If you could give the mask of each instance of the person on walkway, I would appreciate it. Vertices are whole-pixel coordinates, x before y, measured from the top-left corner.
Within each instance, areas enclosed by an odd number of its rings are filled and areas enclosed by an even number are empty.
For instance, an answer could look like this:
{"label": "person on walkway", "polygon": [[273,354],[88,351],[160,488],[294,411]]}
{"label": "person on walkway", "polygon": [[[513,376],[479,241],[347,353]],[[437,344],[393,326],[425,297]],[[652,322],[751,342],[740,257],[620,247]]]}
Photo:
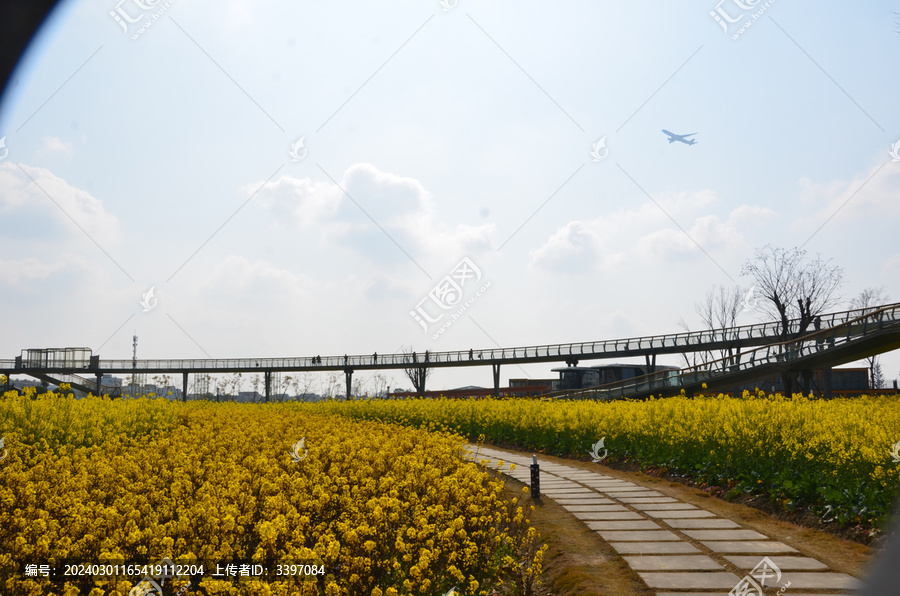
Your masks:
{"label": "person on walkway", "polygon": [[425,362],[428,362],[429,360],[429,352],[427,349],[425,352],[425,359],[424,357]]}
{"label": "person on walkway", "polygon": [[372,357],[373,361],[373,364],[377,364],[377,356],[378,358],[377,352],[374,352]]}
{"label": "person on walkway", "polygon": [[473,360],[474,359],[473,354],[473,349],[470,348],[468,355],[469,355],[469,360]]}

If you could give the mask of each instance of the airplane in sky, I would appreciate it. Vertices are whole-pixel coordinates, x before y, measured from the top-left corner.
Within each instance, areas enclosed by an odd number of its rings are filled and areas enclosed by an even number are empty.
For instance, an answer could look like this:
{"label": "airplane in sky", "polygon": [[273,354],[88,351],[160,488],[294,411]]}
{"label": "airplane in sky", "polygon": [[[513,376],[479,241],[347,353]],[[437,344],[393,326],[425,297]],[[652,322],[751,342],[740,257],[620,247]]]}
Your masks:
{"label": "airplane in sky", "polygon": [[694,139],[690,139],[686,138],[698,133],[691,133],[683,135],[678,135],[664,129],[661,131],[669,137],[668,141],[671,143],[677,141],[690,145],[696,144],[694,143],[698,142]]}

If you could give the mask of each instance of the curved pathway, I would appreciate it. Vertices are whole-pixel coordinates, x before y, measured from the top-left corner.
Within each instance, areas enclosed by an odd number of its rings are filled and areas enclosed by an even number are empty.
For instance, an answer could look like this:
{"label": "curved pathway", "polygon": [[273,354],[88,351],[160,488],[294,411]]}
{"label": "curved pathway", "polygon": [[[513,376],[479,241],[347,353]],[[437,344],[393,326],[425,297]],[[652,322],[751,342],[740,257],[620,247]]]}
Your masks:
{"label": "curved pathway", "polygon": [[[657,596],[757,596],[763,593],[790,596],[837,596],[851,594],[862,587],[862,582],[850,575],[830,570],[826,564],[803,554],[794,548],[711,512],[631,482],[574,467],[539,460],[541,496],[552,499],[593,530],[615,550]],[[496,470],[499,461],[504,462],[499,472],[530,485],[531,457],[469,444],[470,456]],[[517,469],[511,470],[509,464],[515,464]]]}

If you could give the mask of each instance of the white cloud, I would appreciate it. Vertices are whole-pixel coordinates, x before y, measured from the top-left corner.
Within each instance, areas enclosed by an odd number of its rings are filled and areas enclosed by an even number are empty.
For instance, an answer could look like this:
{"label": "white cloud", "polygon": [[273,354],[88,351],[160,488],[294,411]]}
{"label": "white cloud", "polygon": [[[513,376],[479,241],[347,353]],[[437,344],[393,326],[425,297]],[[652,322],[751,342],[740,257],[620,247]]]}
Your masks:
{"label": "white cloud", "polygon": [[0,282],[11,285],[18,285],[23,281],[27,281],[39,279],[45,279],[65,266],[61,263],[50,264],[44,263],[33,257],[29,257],[21,260],[10,260],[0,259]]}
{"label": "white cloud", "polygon": [[37,151],[37,155],[43,157],[57,153],[61,153],[71,158],[74,154],[74,150],[72,144],[57,137],[43,137],[41,146]]}
{"label": "white cloud", "polygon": [[624,252],[609,249],[601,233],[602,222],[590,222],[572,221],[556,231],[542,246],[530,253],[532,264],[551,271],[577,273],[591,270],[595,268],[610,269],[628,260]]}
{"label": "white cloud", "polygon": [[0,164],[0,212],[6,217],[13,215],[27,215],[35,222],[52,220],[79,235],[78,226],[92,238],[99,242],[116,243],[121,237],[121,227],[118,219],[106,211],[102,202],[87,192],[72,186],[46,169],[18,164]]}
{"label": "white cloud", "polygon": [[[660,197],[654,202],[647,202],[633,209],[621,209],[606,216],[584,221],[572,221],[560,228],[537,249],[531,252],[530,266],[556,272],[614,271],[629,262],[660,263],[691,254],[701,254],[698,245],[711,255],[720,254],[730,255],[744,247],[745,241],[742,231],[745,227],[761,223],[776,216],[771,209],[756,206],[742,205],[732,210],[725,222],[714,214],[701,215],[696,212],[713,204],[717,200],[711,190],[694,193],[681,193]],[[686,233],[673,223],[669,216],[681,225]]]}
{"label": "white cloud", "polygon": [[900,215],[900,203],[897,199],[897,189],[900,185],[900,162],[888,162],[887,164],[874,166],[851,180],[838,180],[825,183],[817,183],[807,178],[800,179],[801,193],[801,201],[817,210],[814,215],[806,219],[811,226],[814,221],[820,223],[833,216],[832,223],[864,217],[877,217],[881,219]]}
{"label": "white cloud", "polygon": [[[285,176],[261,189],[258,194],[259,201],[277,217],[288,216],[294,225],[313,232],[327,247],[353,250],[363,257],[385,263],[406,261],[409,256],[424,267],[446,267],[448,261],[489,251],[496,243],[496,228],[494,224],[475,226],[464,224],[450,225],[442,222],[437,214],[432,196],[417,179],[386,172],[369,163],[357,163],[346,169],[339,183],[340,188],[330,182],[322,182]],[[259,185],[247,185],[242,190],[247,194],[254,192]]]}

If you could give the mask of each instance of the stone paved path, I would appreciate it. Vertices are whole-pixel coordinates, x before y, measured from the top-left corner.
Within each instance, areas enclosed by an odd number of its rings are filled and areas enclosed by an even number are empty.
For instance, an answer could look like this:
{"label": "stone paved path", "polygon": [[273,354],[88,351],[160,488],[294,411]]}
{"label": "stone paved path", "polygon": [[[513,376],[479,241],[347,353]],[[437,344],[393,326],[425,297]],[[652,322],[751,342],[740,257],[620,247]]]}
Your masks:
{"label": "stone paved path", "polygon": [[[555,501],[607,541],[657,596],[754,596],[760,593],[748,583],[748,578],[759,585],[759,577],[766,574],[766,569],[759,566],[765,556],[778,569],[781,578],[769,567],[765,593],[789,596],[835,596],[851,594],[863,585],[853,576],[832,571],[822,562],[806,556],[791,547],[708,511],[636,484],[578,468],[539,460],[541,496]],[[500,472],[529,485],[531,458],[488,448],[469,445],[473,455],[493,469],[502,461]],[[511,471],[509,464],[516,464],[516,469]]]}

